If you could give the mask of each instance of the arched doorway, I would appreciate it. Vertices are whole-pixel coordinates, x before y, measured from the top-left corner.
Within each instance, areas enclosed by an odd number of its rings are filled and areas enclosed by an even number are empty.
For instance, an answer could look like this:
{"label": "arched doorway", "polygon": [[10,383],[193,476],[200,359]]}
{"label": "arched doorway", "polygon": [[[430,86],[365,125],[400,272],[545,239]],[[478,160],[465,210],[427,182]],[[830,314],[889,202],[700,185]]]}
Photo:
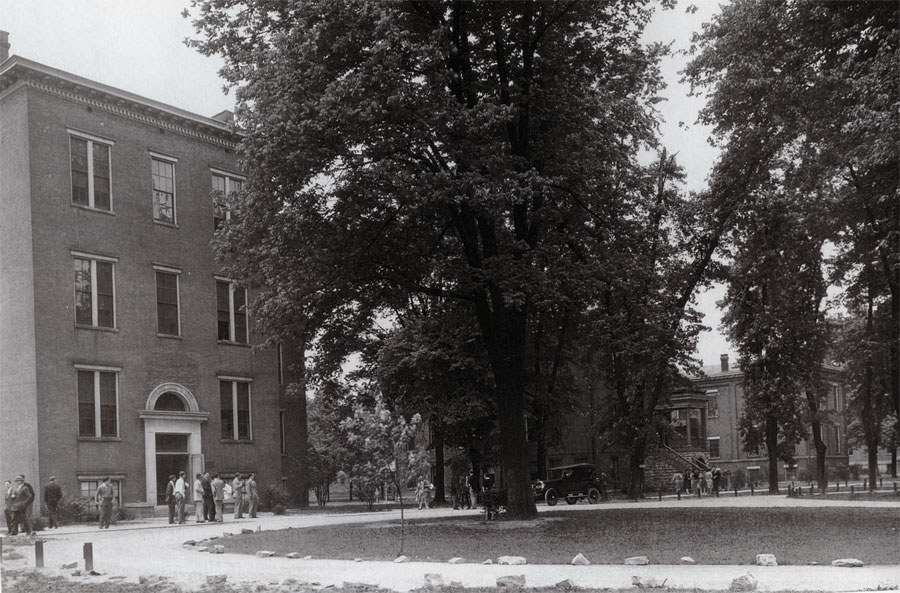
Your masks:
{"label": "arched doorway", "polygon": [[203,456],[201,448],[201,424],[208,419],[209,413],[200,411],[196,399],[188,389],[178,383],[165,383],[156,387],[148,396],[145,407],[139,415],[144,422],[145,442],[146,501],[153,504],[164,504],[165,488],[169,475],[184,471],[190,475],[203,470]]}

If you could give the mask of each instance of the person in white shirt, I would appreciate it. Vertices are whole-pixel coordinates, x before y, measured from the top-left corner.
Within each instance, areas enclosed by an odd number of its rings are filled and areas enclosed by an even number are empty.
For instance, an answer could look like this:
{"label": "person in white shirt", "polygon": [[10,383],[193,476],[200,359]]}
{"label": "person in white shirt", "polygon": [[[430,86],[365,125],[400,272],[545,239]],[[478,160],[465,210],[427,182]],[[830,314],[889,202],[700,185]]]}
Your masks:
{"label": "person in white shirt", "polygon": [[184,511],[186,490],[185,477],[185,472],[181,471],[175,484],[174,491],[176,507],[177,524],[184,524],[185,522]]}
{"label": "person in white shirt", "polygon": [[205,522],[203,510],[203,490],[201,478],[201,474],[197,472],[193,485],[193,500],[195,507],[196,523],[203,523]]}

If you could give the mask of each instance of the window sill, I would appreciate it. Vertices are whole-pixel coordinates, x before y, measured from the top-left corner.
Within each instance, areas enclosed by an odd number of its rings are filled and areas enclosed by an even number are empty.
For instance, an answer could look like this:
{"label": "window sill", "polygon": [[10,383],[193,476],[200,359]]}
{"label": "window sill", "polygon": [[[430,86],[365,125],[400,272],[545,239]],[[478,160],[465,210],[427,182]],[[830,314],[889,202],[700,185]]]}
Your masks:
{"label": "window sill", "polygon": [[227,340],[217,340],[218,344],[223,345],[242,347],[247,348],[251,348],[251,344],[248,343],[238,342]]}
{"label": "window sill", "polygon": [[155,219],[153,220],[154,224],[165,227],[175,228],[176,229],[180,228],[178,224],[165,221],[161,221]]}
{"label": "window sill", "polygon": [[80,324],[75,324],[76,329],[89,330],[97,331],[114,333],[118,333],[119,329],[114,327],[110,328],[110,327],[97,326]]}
{"label": "window sill", "polygon": [[179,335],[169,334],[157,333],[157,337],[161,338],[166,339],[178,340],[183,341],[183,336]]}
{"label": "window sill", "polygon": [[120,442],[123,440],[119,437],[94,437],[78,436],[78,442]]}
{"label": "window sill", "polygon": [[233,444],[237,445],[242,444],[255,444],[255,441],[252,439],[237,439],[239,440],[231,439],[222,439],[219,441],[223,444]]}
{"label": "window sill", "polygon": [[74,208],[102,214],[111,215],[115,215],[114,211],[79,204],[71,203],[70,205]]}

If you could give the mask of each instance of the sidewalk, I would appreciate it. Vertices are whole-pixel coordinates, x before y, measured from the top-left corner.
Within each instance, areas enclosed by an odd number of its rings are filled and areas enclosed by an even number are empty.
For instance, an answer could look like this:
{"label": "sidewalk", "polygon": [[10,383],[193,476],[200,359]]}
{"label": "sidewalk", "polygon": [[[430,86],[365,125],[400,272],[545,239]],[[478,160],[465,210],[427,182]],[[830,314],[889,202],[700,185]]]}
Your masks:
{"label": "sidewalk", "polygon": [[[74,569],[60,569],[63,564],[75,563],[83,570],[83,543],[92,542],[95,570],[103,574],[96,577],[73,577],[82,582],[105,582],[115,575],[125,577],[128,582],[137,582],[140,576],[164,575],[185,588],[196,589],[205,584],[207,575],[227,575],[230,584],[247,583],[274,585],[289,580],[338,586],[344,583],[365,583],[403,592],[425,586],[425,574],[440,574],[445,585],[456,583],[465,587],[494,587],[499,576],[524,575],[527,587],[552,586],[567,579],[576,587],[632,589],[632,576],[654,577],[669,587],[693,590],[727,590],[732,579],[749,572],[757,579],[759,591],[856,591],[900,586],[900,566],[871,566],[850,569],[827,566],[786,566],[770,567],[748,566],[674,565],[625,566],[621,565],[535,565],[513,566],[427,562],[397,563],[369,561],[359,562],[318,559],[294,560],[281,557],[267,558],[234,554],[213,555],[182,547],[183,541],[219,537],[228,548],[223,533],[240,533],[240,529],[269,530],[352,523],[366,523],[399,519],[400,511],[377,511],[369,513],[333,514],[312,513],[278,516],[265,514],[256,519],[229,520],[221,523],[168,526],[166,518],[155,518],[118,525],[103,531],[83,525],[42,532],[46,574],[70,577]],[[750,496],[655,501],[553,506],[552,511],[581,512],[627,507],[730,506],[780,507],[789,506],[889,506],[897,503],[852,503],[848,501],[792,499],[781,496]],[[480,511],[455,511],[449,508],[406,512],[407,519],[476,516]],[[25,559],[4,563],[4,568],[34,566],[34,553],[31,547],[15,546]],[[541,504],[539,511],[551,510]]]}

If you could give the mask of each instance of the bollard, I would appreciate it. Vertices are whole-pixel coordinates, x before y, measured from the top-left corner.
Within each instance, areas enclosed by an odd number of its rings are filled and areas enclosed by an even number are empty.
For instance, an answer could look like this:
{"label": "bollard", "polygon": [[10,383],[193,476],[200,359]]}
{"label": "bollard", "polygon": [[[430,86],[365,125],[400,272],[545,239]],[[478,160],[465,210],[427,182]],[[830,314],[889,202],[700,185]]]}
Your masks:
{"label": "bollard", "polygon": [[755,491],[754,486],[751,482],[750,486],[751,496],[753,496],[755,495]]}
{"label": "bollard", "polygon": [[680,502],[681,499],[681,493],[680,488],[677,492],[677,497]]}
{"label": "bollard", "polygon": [[854,487],[852,484],[850,487],[850,498],[853,499],[854,495]]}
{"label": "bollard", "polygon": [[658,499],[660,502],[662,498],[662,494],[660,489],[658,492]]}
{"label": "bollard", "polygon": [[835,492],[840,492],[840,486],[839,482],[836,482],[835,485]]}
{"label": "bollard", "polygon": [[863,486],[863,490],[867,490],[868,488],[868,484],[867,479],[864,479]]}
{"label": "bollard", "polygon": [[895,493],[899,490],[898,489],[897,482],[894,482],[893,485],[893,489]]}
{"label": "bollard", "polygon": [[35,566],[38,568],[44,568],[44,559],[43,540],[37,540],[34,542],[35,556]]}
{"label": "bollard", "polygon": [[883,488],[883,477],[881,478],[879,478],[879,488]]}
{"label": "bollard", "polygon": [[734,488],[734,496],[737,497],[738,495],[738,489],[736,485]]}
{"label": "bollard", "polygon": [[83,554],[85,565],[85,571],[88,572],[93,570],[93,560],[92,543],[88,542],[83,544]]}

